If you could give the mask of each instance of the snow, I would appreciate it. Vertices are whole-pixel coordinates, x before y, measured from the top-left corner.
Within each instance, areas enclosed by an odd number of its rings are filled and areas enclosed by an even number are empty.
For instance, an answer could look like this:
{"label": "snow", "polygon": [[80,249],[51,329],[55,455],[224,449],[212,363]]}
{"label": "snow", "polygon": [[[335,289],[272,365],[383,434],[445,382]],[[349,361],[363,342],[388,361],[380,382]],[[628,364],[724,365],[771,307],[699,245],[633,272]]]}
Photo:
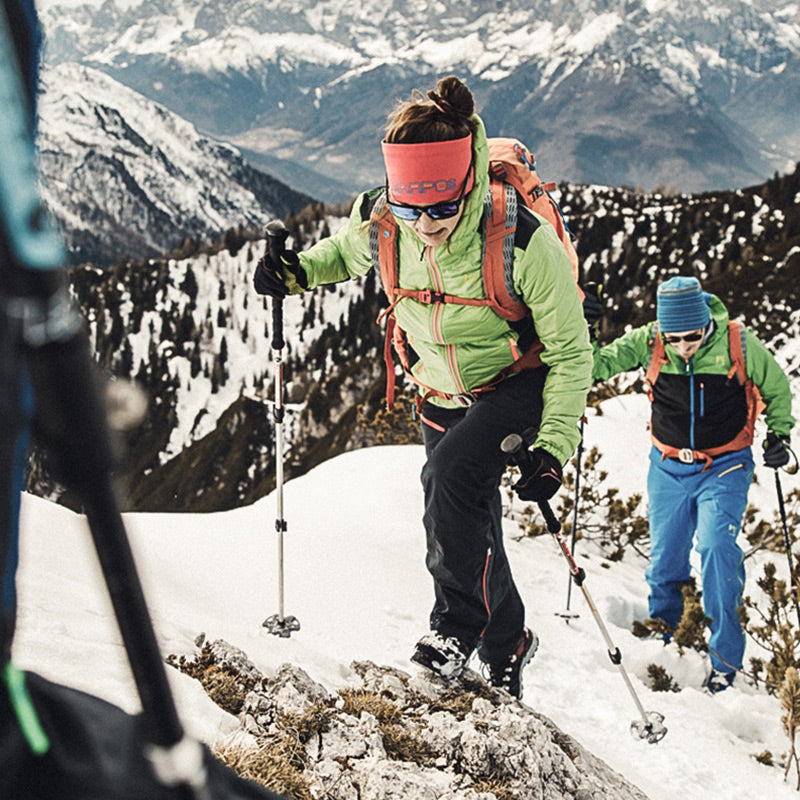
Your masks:
{"label": "snow", "polygon": [[617,13],[600,13],[587,24],[568,39],[568,46],[578,54],[588,54],[595,50],[610,37],[613,32],[622,24],[622,20]]}
{"label": "snow", "polygon": [[[195,637],[222,638],[243,650],[268,675],[286,661],[301,667],[331,691],[348,685],[353,677],[349,664],[362,658],[413,672],[408,657],[416,639],[425,631],[433,591],[425,568],[419,473],[425,456],[421,446],[383,446],[346,453],[285,485],[285,613],[299,618],[302,628],[287,640],[269,635],[260,623],[278,610],[274,493],[250,506],[215,514],[126,514],[125,518],[163,654],[193,654]],[[580,615],[568,621],[563,617],[569,580],[565,561],[551,537],[521,538],[515,521],[506,518],[506,541],[515,577],[542,645],[525,674],[525,703],[544,714],[655,800],[796,798],[791,779],[784,783],[782,768],[762,765],[753,756],[769,749],[778,761],[787,748],[778,700],[738,679],[736,687],[714,698],[701,692],[705,663],[699,652],[679,654],[674,645],[638,640],[628,632],[633,619],[646,616],[645,561],[631,552],[614,565],[604,562],[591,542],[578,541],[575,556],[588,575],[584,584],[623,657],[623,663],[646,710],[662,712],[669,732],[659,744],[649,744],[628,734],[638,714],[580,590],[572,586],[570,610]],[[19,590],[19,624],[13,654],[16,665],[96,694],[134,712],[139,707],[84,518],[43,499],[23,496]],[[598,446],[611,485],[625,496],[644,489],[647,401],[640,395],[622,395],[603,403],[601,414],[591,413],[585,429],[586,447]],[[225,741],[236,721],[217,708],[192,679],[169,669],[181,715],[192,734],[212,744]],[[649,688],[647,665],[661,664],[681,687],[678,693],[653,693]],[[762,471],[749,497],[767,517],[775,505],[769,474]],[[748,559],[751,596],[766,555]],[[784,493],[797,483],[786,476]],[[786,560],[775,556],[780,575]],[[758,654],[749,641],[746,657]]]}
{"label": "snow", "polygon": [[260,34],[242,26],[231,26],[217,37],[207,38],[186,50],[186,62],[189,67],[210,74],[216,71],[224,73],[228,69],[248,70],[256,68],[266,60],[279,57],[294,62],[301,60],[299,54],[303,55],[302,60],[314,64],[343,66],[348,68],[363,65],[365,60],[357,53],[322,36],[296,33]]}

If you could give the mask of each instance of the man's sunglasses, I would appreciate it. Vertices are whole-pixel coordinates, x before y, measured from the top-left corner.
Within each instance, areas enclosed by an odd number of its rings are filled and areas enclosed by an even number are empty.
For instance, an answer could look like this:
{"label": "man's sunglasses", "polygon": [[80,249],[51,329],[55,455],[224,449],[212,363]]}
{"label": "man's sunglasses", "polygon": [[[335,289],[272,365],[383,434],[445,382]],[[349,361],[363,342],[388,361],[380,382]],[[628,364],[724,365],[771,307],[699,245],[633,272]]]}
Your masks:
{"label": "man's sunglasses", "polygon": [[681,336],[677,336],[664,334],[663,337],[665,342],[671,345],[674,345],[684,341],[688,343],[693,343],[702,340],[705,334],[704,330],[699,332],[694,332]]}
{"label": "man's sunglasses", "polygon": [[389,201],[388,177],[386,184],[387,205],[394,216],[405,221],[417,221],[425,212],[432,220],[442,220],[454,217],[458,212],[465,195],[465,191],[469,181],[470,173],[472,169],[472,162],[470,164],[459,195],[455,200],[444,201],[426,206],[410,205]]}

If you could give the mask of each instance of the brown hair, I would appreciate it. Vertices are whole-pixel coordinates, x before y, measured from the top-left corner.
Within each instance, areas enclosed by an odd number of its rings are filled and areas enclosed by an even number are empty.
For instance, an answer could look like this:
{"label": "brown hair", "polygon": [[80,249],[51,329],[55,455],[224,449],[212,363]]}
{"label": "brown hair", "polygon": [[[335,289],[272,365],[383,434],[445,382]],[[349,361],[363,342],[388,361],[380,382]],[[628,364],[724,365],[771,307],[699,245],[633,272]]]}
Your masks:
{"label": "brown hair", "polygon": [[385,140],[390,143],[415,143],[444,141],[462,138],[474,132],[475,124],[473,117],[475,106],[471,91],[460,79],[451,75],[438,80],[436,90],[427,91],[427,98],[418,90],[414,90],[411,100],[398,103],[388,117]]}

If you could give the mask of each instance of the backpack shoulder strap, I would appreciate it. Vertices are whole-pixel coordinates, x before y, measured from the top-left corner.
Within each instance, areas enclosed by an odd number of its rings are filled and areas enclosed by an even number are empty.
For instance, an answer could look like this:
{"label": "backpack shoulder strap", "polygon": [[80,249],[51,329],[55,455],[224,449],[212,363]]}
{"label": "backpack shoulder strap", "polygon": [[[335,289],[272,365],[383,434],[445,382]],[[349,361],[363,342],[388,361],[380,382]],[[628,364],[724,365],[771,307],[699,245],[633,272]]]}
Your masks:
{"label": "backpack shoulder strap", "polygon": [[652,329],[651,334],[652,338],[650,342],[651,349],[650,360],[645,373],[645,380],[648,396],[652,403],[653,387],[662,367],[665,362],[665,350],[663,341],[660,335],[658,321],[656,321]]}
{"label": "backpack shoulder strap", "polygon": [[513,283],[514,249],[519,209],[517,192],[513,186],[503,181],[492,179],[484,201],[483,228],[483,279],[486,296],[491,300],[493,309],[505,319],[513,321],[522,319],[528,314],[528,310],[515,290]]}
{"label": "backpack shoulder strap", "polygon": [[728,376],[729,379],[735,375],[740,385],[744,386],[748,379],[746,369],[746,327],[734,321],[729,321],[728,325],[729,341],[729,351],[731,359],[731,366]]}
{"label": "backpack shoulder strap", "polygon": [[387,205],[385,192],[382,192],[374,204],[370,217],[369,242],[373,268],[379,273],[383,288],[392,303],[394,300],[398,285],[397,224]]}

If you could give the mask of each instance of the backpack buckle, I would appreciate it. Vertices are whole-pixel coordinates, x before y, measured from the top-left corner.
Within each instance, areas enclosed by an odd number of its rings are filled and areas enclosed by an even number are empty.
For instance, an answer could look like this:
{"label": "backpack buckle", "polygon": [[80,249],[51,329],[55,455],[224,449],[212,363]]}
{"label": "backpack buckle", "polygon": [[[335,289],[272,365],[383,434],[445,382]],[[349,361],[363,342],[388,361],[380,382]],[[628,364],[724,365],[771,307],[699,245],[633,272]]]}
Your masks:
{"label": "backpack buckle", "polygon": [[469,407],[475,403],[478,399],[476,395],[470,392],[466,392],[461,394],[452,396],[453,400],[463,407]]}
{"label": "backpack buckle", "polygon": [[498,161],[490,163],[489,172],[491,177],[498,181],[504,181],[508,175],[508,171],[504,164]]}
{"label": "backpack buckle", "polygon": [[418,301],[424,304],[442,303],[446,302],[444,293],[432,290],[433,289],[426,289],[420,291],[417,295]]}
{"label": "backpack buckle", "polygon": [[690,464],[694,463],[694,451],[689,448],[681,448],[678,453],[678,460],[686,464]]}

